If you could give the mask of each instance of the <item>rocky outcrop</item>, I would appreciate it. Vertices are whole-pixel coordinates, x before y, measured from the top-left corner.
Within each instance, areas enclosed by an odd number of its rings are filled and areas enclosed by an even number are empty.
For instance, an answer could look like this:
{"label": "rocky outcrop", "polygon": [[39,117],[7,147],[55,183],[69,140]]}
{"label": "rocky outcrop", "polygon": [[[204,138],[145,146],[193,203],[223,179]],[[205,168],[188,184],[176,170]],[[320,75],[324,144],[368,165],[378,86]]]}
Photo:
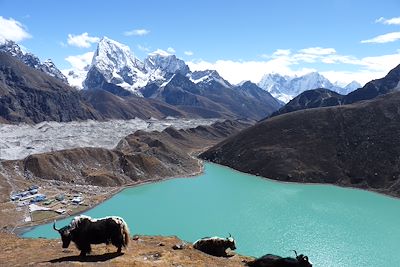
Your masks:
{"label": "rocky outcrop", "polygon": [[362,188],[399,197],[400,193],[400,126],[400,110],[398,104],[400,100],[400,92],[393,92],[369,101],[336,107],[319,108],[299,111],[274,117],[259,123],[227,139],[201,154],[201,158],[225,165],[241,171],[283,181],[315,183],[328,183],[337,185]]}

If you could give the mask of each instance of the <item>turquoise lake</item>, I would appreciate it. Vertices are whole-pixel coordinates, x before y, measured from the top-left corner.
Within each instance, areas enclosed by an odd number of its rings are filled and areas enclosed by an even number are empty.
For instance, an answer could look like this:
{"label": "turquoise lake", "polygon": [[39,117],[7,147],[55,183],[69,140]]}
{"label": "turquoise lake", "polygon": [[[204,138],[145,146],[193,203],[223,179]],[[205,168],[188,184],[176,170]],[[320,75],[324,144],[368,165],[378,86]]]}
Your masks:
{"label": "turquoise lake", "polygon": [[[222,166],[206,163],[204,173],[196,177],[171,179],[166,181],[125,189],[107,201],[84,213],[93,217],[102,217],[110,215],[122,216],[128,223],[132,234],[151,235],[176,235],[182,239],[191,242],[206,236],[227,236],[230,232],[237,242],[237,252],[246,255],[260,256],[269,253],[285,256],[293,256],[293,249],[308,256],[315,266],[354,267],[370,267],[400,266],[400,200],[365,191],[321,185],[309,185],[281,183],[238,172]],[[58,233],[53,230],[51,223],[37,227],[23,234],[24,237],[36,237],[59,238]],[[58,227],[69,224],[71,217],[57,222]]]}

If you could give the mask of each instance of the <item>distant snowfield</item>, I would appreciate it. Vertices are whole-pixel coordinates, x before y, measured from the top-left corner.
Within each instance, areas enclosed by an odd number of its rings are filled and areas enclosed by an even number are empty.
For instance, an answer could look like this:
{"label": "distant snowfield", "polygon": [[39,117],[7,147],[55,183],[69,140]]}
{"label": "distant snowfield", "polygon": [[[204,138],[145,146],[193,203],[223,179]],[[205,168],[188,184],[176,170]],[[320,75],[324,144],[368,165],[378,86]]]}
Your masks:
{"label": "distant snowfield", "polygon": [[103,122],[88,120],[90,121],[61,123],[57,122],[44,122],[34,125],[23,124],[17,125],[0,124],[0,159],[7,160],[22,159],[29,155],[46,152],[79,147],[99,147],[111,149],[115,147],[122,138],[138,130],[151,131],[161,131],[167,127],[172,126],[178,129],[183,129],[195,127],[199,125],[210,125],[218,120],[214,119],[182,119],[148,120],[135,119],[131,120],[114,120]]}

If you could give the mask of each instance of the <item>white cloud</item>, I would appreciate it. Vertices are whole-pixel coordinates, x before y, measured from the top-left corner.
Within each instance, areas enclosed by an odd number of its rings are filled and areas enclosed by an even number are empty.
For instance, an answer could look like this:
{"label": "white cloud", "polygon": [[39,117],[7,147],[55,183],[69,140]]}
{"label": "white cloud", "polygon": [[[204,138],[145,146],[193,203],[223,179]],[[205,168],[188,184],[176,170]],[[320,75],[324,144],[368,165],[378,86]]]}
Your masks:
{"label": "white cloud", "polygon": [[187,56],[193,56],[194,53],[191,51],[184,51],[184,54]]}
{"label": "white cloud", "polygon": [[299,50],[300,53],[312,55],[325,55],[336,54],[336,50],[333,48],[328,48],[314,47],[310,47],[312,48],[307,48]]}
{"label": "white cloud", "polygon": [[364,84],[374,79],[382,78],[392,69],[397,66],[400,62],[400,51],[397,51],[397,53],[385,55],[370,57],[366,57],[358,59],[354,57],[348,56],[340,56],[340,63],[351,64],[349,65],[357,66],[359,69],[355,71],[330,71],[320,72],[322,74],[333,82],[338,81],[342,83],[348,83],[354,80],[358,81],[360,84]]}
{"label": "white cloud", "polygon": [[150,48],[145,46],[143,46],[139,44],[137,46],[139,50],[146,52],[149,52],[150,50]]}
{"label": "white cloud", "polygon": [[362,40],[361,43],[386,43],[393,42],[399,40],[400,40],[400,32],[393,32],[389,33],[377,36],[371,39],[366,40]]}
{"label": "white cloud", "polygon": [[383,18],[385,17],[381,17],[374,22],[379,23],[380,23],[388,25],[400,25],[400,17],[396,17],[389,19]]}
{"label": "white cloud", "polygon": [[27,31],[25,26],[21,23],[17,21],[12,18],[7,19],[1,16],[0,17],[0,41],[9,40],[16,41],[14,42],[19,42],[25,39],[33,37],[27,32]]}
{"label": "white cloud", "polygon": [[72,68],[78,70],[84,70],[84,69],[87,65],[91,64],[92,59],[94,54],[94,52],[88,52],[81,55],[69,56],[66,58],[64,59],[67,61],[71,64]]}
{"label": "white cloud", "polygon": [[124,32],[124,35],[127,36],[142,36],[146,35],[150,33],[150,31],[146,29],[135,29],[133,30]]}
{"label": "white cloud", "polygon": [[158,49],[152,52],[148,54],[151,55],[156,55],[167,56],[172,55],[166,51],[165,51],[161,49]]}
{"label": "white cloud", "polygon": [[92,37],[86,32],[85,32],[79,35],[68,34],[68,37],[67,42],[69,45],[78,47],[83,48],[89,48],[93,42],[94,44],[100,40],[98,37]]}
{"label": "white cloud", "polygon": [[80,55],[68,56],[68,57],[64,59],[69,62],[72,68],[66,69],[61,70],[62,72],[67,78],[70,85],[77,88],[78,89],[82,89],[83,87],[83,82],[85,79],[87,74],[88,68],[88,67],[91,63],[94,53],[95,52],[88,52]]}
{"label": "white cloud", "polygon": [[167,51],[160,49],[158,49],[150,53],[147,54],[151,56],[154,55],[169,56],[175,53],[175,50],[173,48],[169,47],[168,49],[167,47]]}
{"label": "white cloud", "polygon": [[277,49],[273,54],[273,56],[289,56],[291,54],[291,50],[289,49]]}
{"label": "white cloud", "polygon": [[[209,62],[202,60],[187,62],[192,71],[196,70],[215,69],[226,79],[231,83],[236,84],[244,80],[250,80],[253,82],[258,83],[264,74],[271,73],[278,73],[291,76],[296,75],[302,75],[316,70],[322,64],[329,67],[330,65],[335,64],[334,69],[320,72],[333,82],[338,82],[342,84],[347,84],[354,80],[358,81],[359,83],[364,84],[370,80],[380,78],[386,75],[389,71],[400,63],[400,50],[393,54],[370,57],[359,58],[349,55],[339,55],[334,49],[328,50],[324,48],[315,50],[307,48],[294,52],[280,49],[276,51],[264,61],[242,61],[220,60],[213,62]],[[304,67],[303,63],[312,63],[311,67]],[[304,51],[315,53],[313,54],[305,54]],[[315,55],[316,50],[319,55]]]}

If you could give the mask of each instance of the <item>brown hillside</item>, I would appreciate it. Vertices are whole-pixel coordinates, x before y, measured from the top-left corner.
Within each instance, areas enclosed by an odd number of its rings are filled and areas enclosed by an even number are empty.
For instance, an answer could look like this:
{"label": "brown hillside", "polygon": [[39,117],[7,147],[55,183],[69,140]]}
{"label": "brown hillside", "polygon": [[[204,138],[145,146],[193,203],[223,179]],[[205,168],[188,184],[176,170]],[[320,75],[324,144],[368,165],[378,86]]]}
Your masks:
{"label": "brown hillside", "polygon": [[278,116],[259,123],[223,141],[201,155],[201,158],[232,167],[241,171],[283,181],[321,183],[329,183],[344,186],[363,188],[399,197],[400,193],[400,92],[394,92],[372,100],[339,107],[319,108],[299,111]]}

